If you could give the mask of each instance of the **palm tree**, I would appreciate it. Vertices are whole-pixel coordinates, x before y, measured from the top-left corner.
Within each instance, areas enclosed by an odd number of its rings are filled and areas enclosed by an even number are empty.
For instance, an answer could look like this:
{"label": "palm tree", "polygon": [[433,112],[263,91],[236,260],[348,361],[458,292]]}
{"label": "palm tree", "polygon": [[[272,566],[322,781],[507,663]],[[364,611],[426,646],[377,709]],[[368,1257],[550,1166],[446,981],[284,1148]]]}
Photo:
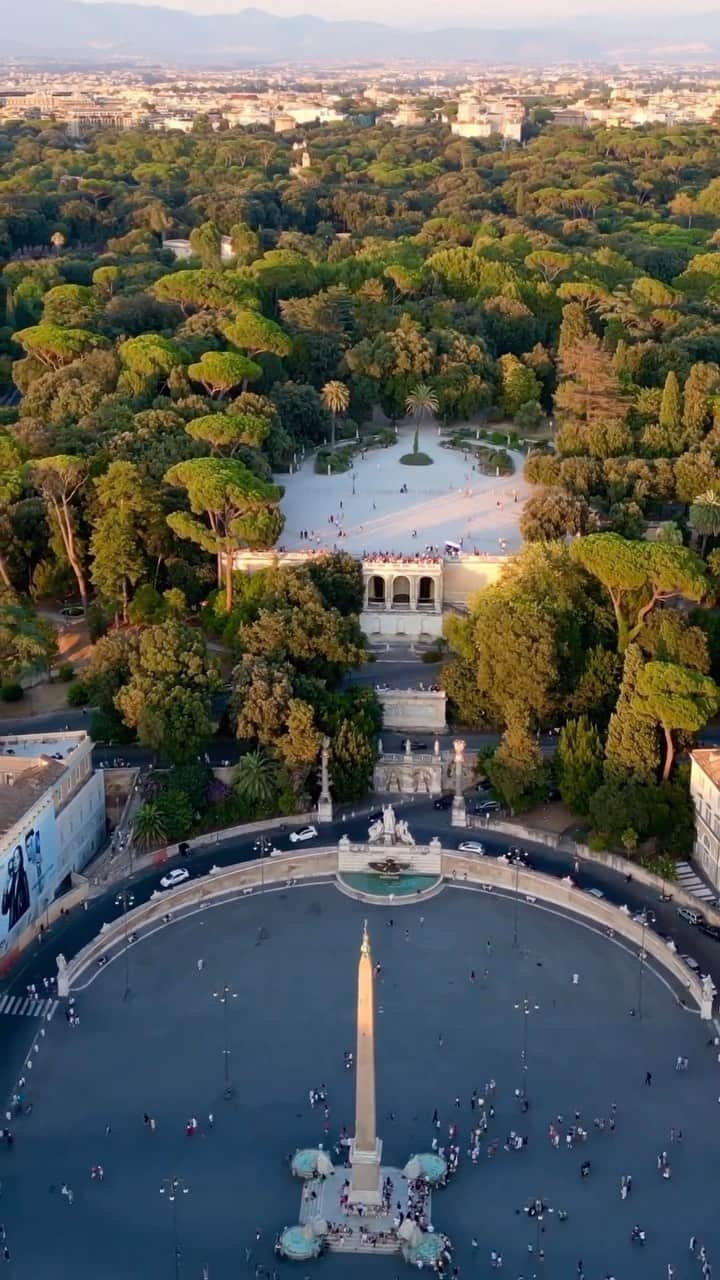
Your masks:
{"label": "palm tree", "polygon": [[689,522],[695,536],[701,539],[701,549],[703,556],[708,539],[720,536],[720,490],[710,489],[696,497],[691,505],[689,515]]}
{"label": "palm tree", "polygon": [[162,845],[167,839],[167,822],[165,813],[161,805],[156,801],[148,801],[141,807],[136,816],[133,825],[133,836],[138,845],[146,848]]}
{"label": "palm tree", "polygon": [[346,385],[338,380],[331,380],[323,386],[321,396],[326,409],[330,412],[332,421],[331,434],[331,443],[334,447],[336,440],[336,417],[338,413],[346,413],[350,403],[350,392]]}
{"label": "palm tree", "polygon": [[276,761],[266,752],[260,749],[248,753],[241,757],[235,770],[234,785],[237,794],[252,809],[259,812],[266,811],[271,808],[276,795],[277,769]]}
{"label": "palm tree", "polygon": [[426,383],[418,383],[406,398],[405,404],[406,412],[416,419],[416,426],[413,445],[413,453],[417,454],[419,450],[419,426],[426,416],[437,413],[439,406],[438,397],[430,385]]}

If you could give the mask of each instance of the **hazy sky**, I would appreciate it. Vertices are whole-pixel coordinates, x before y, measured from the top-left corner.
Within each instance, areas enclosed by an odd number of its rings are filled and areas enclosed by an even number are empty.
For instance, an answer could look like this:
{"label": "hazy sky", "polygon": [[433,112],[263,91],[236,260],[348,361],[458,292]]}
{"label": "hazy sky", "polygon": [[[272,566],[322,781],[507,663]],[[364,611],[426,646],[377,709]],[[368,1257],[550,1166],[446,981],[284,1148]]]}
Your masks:
{"label": "hazy sky", "polygon": [[[589,15],[623,14],[631,12],[633,17],[678,12],[678,0],[552,0],[538,4],[538,0],[515,0],[515,4],[501,7],[490,0],[447,0],[440,6],[433,0],[397,0],[391,5],[385,0],[262,0],[133,0],[137,3],[163,4],[167,7],[185,9],[199,13],[235,12],[251,5],[278,14],[291,15],[306,13],[333,19],[369,19],[396,25],[446,26],[458,23],[475,26],[498,27],[544,25],[550,20]],[[708,6],[701,3],[690,5],[695,12]]]}

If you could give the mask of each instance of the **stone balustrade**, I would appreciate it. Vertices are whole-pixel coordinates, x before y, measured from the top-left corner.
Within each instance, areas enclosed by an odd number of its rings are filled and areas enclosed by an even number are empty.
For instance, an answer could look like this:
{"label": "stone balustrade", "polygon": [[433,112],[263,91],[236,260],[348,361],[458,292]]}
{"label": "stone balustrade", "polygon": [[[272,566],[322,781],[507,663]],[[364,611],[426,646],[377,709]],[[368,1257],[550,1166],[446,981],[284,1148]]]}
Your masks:
{"label": "stone balustrade", "polygon": [[676,953],[672,951],[652,929],[637,923],[619,908],[594,896],[564,880],[488,858],[444,852],[442,862],[445,879],[460,879],[492,889],[498,888],[519,894],[531,902],[537,900],[559,907],[565,912],[587,919],[622,937],[654,959],[671,975],[678,985],[699,1008],[704,1019],[711,1017],[711,1001],[708,1009],[700,981]]}
{"label": "stone balustrade", "polygon": [[474,884],[491,892],[496,889],[521,895],[528,903],[540,902],[557,907],[560,911],[598,925],[614,937],[621,937],[667,972],[683,995],[684,1004],[696,1004],[704,1020],[712,1017],[712,999],[700,980],[651,928],[644,929],[620,909],[557,878],[488,858],[440,849],[439,842],[426,846],[351,845],[349,839],[341,851],[334,847],[243,863],[191,881],[173,890],[160,894],[104,927],[100,934],[66,965],[58,963],[58,994],[65,997],[88,969],[124,943],[126,936],[200,906],[253,891],[260,886],[271,887],[298,881],[337,876],[340,862],[357,852],[360,870],[366,870],[369,858],[392,856],[406,862],[413,853],[421,864],[424,858],[437,858],[444,880]]}

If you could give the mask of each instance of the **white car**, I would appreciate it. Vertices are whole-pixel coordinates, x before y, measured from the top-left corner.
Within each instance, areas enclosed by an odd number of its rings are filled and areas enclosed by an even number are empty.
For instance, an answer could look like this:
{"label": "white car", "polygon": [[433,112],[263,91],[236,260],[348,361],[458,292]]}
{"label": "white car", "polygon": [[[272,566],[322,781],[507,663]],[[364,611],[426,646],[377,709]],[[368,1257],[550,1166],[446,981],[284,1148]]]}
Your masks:
{"label": "white car", "polygon": [[474,841],[464,841],[458,847],[459,851],[467,853],[472,853],[478,855],[483,855],[485,851],[482,843]]}
{"label": "white car", "polygon": [[292,843],[303,842],[311,840],[318,836],[318,831],[315,826],[311,825],[297,831],[290,832],[289,838]]}
{"label": "white car", "polygon": [[692,957],[684,954],[680,957],[684,962],[691,970],[696,971],[699,969],[699,965],[697,961]]}
{"label": "white car", "polygon": [[604,892],[596,888],[592,888],[586,891],[588,894],[598,899],[604,899]]}
{"label": "white car", "polygon": [[186,881],[190,878],[190,874],[187,868],[178,867],[170,871],[160,879],[160,885],[162,889],[170,889]]}

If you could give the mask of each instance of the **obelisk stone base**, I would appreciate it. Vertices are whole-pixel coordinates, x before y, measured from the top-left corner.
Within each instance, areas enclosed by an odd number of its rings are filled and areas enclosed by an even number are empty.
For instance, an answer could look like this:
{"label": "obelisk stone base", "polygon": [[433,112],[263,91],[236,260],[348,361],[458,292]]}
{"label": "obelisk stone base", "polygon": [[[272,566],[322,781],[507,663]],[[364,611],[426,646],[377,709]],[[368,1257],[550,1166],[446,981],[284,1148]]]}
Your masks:
{"label": "obelisk stone base", "polygon": [[375,1151],[364,1151],[357,1148],[356,1142],[353,1138],[350,1145],[351,1185],[348,1198],[350,1204],[378,1207],[382,1204],[382,1176],[381,1172],[382,1150],[382,1141],[377,1138]]}

